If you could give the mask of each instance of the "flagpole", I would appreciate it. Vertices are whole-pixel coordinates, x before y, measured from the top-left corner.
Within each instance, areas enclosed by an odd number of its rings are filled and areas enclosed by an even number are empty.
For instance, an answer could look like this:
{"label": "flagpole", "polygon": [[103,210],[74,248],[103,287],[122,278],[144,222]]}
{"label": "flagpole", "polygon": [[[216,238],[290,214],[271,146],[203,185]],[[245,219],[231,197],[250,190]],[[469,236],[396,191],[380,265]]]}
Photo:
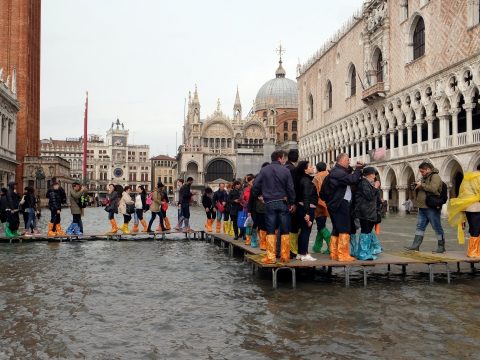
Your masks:
{"label": "flagpole", "polygon": [[82,170],[83,176],[83,184],[87,186],[87,144],[88,114],[88,92],[87,90],[86,95],[85,111],[84,116],[84,126],[83,147],[83,166]]}

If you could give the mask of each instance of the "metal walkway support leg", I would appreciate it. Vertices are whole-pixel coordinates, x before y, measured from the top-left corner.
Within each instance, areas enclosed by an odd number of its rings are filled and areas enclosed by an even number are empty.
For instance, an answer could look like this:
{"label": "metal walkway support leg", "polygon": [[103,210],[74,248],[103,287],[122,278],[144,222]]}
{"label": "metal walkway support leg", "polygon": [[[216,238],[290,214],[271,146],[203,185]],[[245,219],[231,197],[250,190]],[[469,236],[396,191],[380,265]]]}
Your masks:
{"label": "metal walkway support leg", "polygon": [[402,265],[402,275],[405,276],[406,276],[406,265]]}
{"label": "metal walkway support leg", "polygon": [[272,285],[273,289],[276,289],[277,287],[277,271],[274,267],[272,270]]}
{"label": "metal walkway support leg", "polygon": [[367,286],[367,271],[365,266],[362,266],[363,272],[364,287],[366,288]]}
{"label": "metal walkway support leg", "polygon": [[345,273],[345,287],[348,288],[350,284],[350,266],[346,266],[344,267]]}
{"label": "metal walkway support leg", "polygon": [[472,261],[470,264],[471,272],[474,273],[475,273],[476,270],[475,265]]}
{"label": "metal walkway support leg", "polygon": [[291,269],[292,277],[292,288],[295,289],[296,289],[296,269],[294,268],[289,268]]}
{"label": "metal walkway support leg", "polygon": [[433,264],[432,266],[432,264],[428,264],[429,272],[429,276],[430,284],[433,284],[434,280]]}
{"label": "metal walkway support leg", "polygon": [[457,272],[460,273],[461,271],[460,266],[460,262],[457,262]]}
{"label": "metal walkway support leg", "polygon": [[233,257],[234,253],[234,248],[232,244],[230,242],[229,245],[229,249],[228,253],[229,257]]}
{"label": "metal walkway support leg", "polygon": [[447,274],[447,283],[450,284],[451,282],[451,278],[450,269],[448,263],[445,263],[446,270]]}

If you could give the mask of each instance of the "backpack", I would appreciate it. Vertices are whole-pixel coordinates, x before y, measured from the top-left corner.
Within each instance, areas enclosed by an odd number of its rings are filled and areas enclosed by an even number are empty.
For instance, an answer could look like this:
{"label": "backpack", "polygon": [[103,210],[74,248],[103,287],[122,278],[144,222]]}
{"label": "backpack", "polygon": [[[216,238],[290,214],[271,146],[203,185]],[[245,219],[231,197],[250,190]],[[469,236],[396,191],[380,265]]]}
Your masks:
{"label": "backpack", "polygon": [[78,204],[80,208],[86,208],[88,203],[88,196],[86,195],[81,195],[78,201]]}
{"label": "backpack", "polygon": [[150,206],[153,202],[153,192],[150,192],[146,199],[146,205]]}
{"label": "backpack", "polygon": [[441,209],[444,204],[448,201],[448,188],[445,182],[442,181],[442,186],[441,191],[439,195],[434,195],[430,193],[427,193],[426,200],[426,205],[431,208],[437,209]]}
{"label": "backpack", "polygon": [[319,197],[322,200],[326,203],[328,204],[332,197],[333,191],[331,188],[330,175],[327,175],[324,179],[320,190]]}

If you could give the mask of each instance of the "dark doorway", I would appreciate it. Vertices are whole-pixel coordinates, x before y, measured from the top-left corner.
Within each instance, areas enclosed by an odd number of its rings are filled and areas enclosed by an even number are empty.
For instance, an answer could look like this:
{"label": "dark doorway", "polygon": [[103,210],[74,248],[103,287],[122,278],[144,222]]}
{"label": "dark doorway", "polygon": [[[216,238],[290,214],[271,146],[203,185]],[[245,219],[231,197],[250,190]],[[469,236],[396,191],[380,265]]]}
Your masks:
{"label": "dark doorway", "polygon": [[227,181],[233,180],[233,170],[231,165],[227,161],[223,160],[213,160],[209,165],[206,171],[205,180],[206,182],[210,182],[214,181],[218,179],[223,179]]}

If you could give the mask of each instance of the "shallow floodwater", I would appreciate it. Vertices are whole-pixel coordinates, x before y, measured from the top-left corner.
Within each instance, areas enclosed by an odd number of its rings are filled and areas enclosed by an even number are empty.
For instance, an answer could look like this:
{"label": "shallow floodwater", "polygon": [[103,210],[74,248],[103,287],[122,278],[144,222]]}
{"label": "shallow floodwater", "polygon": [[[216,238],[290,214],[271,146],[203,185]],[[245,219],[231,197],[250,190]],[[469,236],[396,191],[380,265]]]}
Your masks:
{"label": "shallow floodwater", "polygon": [[0,359],[47,359],[51,358],[82,359],[397,359],[417,359],[421,358],[454,359],[480,358],[480,276],[465,274],[454,276],[452,285],[447,285],[444,277],[438,277],[437,284],[430,286],[426,274],[413,274],[404,279],[398,275],[379,275],[371,277],[368,288],[364,289],[360,278],[352,280],[352,288],[344,289],[342,276],[327,278],[318,273],[314,280],[309,274],[302,275],[296,290],[290,289],[289,278],[280,283],[279,289],[272,290],[269,274],[251,276],[249,267],[239,259],[228,258],[223,250],[203,242],[177,240],[161,242],[119,242],[0,244]]}

